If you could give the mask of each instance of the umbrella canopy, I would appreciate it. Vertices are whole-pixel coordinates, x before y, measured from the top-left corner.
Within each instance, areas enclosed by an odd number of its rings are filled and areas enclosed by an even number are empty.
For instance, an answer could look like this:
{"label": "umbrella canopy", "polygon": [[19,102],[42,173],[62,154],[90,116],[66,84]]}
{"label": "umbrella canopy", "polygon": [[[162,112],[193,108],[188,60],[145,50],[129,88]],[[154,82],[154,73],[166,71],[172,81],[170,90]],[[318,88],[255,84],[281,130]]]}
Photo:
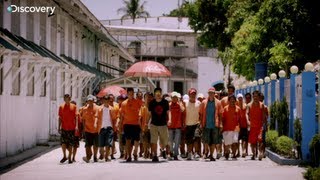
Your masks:
{"label": "umbrella canopy", "polygon": [[153,61],[143,61],[133,64],[124,74],[124,76],[131,77],[167,77],[171,76],[171,72],[163,65],[157,62]]}
{"label": "umbrella canopy", "polygon": [[97,95],[97,97],[101,97],[100,98],[109,94],[113,94],[115,97],[119,96],[123,94],[126,94],[126,90],[119,86],[113,85],[114,86],[109,86],[101,90],[100,91]]}

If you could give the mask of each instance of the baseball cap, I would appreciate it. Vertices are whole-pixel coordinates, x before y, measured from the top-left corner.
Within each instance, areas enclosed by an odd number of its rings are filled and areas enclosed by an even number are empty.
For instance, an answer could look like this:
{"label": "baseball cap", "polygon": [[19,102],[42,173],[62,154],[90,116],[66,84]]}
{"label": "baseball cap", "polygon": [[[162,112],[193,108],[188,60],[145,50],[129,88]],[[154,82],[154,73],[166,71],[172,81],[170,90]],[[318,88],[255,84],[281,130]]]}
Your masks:
{"label": "baseball cap", "polygon": [[92,95],[88,95],[87,97],[87,101],[94,101],[95,97]]}
{"label": "baseball cap", "polygon": [[215,89],[216,88],[212,87],[208,89],[208,92],[212,92],[215,93]]}
{"label": "baseball cap", "polygon": [[194,88],[190,88],[188,92],[188,94],[197,93],[197,90]]}
{"label": "baseball cap", "polygon": [[179,94],[178,93],[174,91],[174,92],[171,93],[171,97],[178,97],[179,99]]}
{"label": "baseball cap", "polygon": [[240,92],[238,95],[237,93],[237,100],[239,98],[243,98],[243,96]]}
{"label": "baseball cap", "polygon": [[204,95],[201,93],[200,92],[197,96],[197,98],[204,98]]}

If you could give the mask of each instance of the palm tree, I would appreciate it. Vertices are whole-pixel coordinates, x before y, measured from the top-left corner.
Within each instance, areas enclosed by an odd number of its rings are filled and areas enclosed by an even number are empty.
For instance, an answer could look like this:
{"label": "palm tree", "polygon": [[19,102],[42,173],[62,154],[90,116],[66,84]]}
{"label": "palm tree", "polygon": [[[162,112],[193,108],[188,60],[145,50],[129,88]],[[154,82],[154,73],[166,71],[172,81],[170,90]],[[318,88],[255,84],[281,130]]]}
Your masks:
{"label": "palm tree", "polygon": [[125,14],[120,18],[123,19],[128,18],[132,18],[134,23],[136,18],[145,17],[150,17],[150,16],[149,12],[145,11],[144,7],[146,3],[146,1],[144,1],[140,6],[140,0],[123,0],[123,2],[125,6],[117,10],[118,14],[121,13]]}

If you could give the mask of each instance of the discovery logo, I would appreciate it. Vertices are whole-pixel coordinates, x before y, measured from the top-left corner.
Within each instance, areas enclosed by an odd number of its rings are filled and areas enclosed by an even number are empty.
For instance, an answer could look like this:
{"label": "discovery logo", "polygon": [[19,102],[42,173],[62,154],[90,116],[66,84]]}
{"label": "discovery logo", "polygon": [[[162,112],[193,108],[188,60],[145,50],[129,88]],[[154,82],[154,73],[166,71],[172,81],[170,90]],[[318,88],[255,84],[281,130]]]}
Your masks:
{"label": "discovery logo", "polygon": [[36,6],[22,6],[10,5],[7,9],[8,12],[11,13],[19,12],[22,13],[26,12],[27,13],[32,12],[30,13],[34,12],[37,12],[48,13],[49,17],[50,16],[54,15],[54,12],[56,7],[52,7]]}

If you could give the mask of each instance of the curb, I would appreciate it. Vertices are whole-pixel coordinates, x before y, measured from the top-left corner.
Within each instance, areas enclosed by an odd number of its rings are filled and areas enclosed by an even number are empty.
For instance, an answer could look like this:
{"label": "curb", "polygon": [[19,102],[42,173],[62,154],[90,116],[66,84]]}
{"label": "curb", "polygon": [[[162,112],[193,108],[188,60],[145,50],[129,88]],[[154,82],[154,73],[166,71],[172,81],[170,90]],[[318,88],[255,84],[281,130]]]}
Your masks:
{"label": "curb", "polygon": [[36,157],[44,153],[46,153],[55,148],[59,146],[61,144],[58,142],[49,142],[44,145],[37,145],[34,147],[26,150],[22,152],[12,156],[3,158],[0,159],[0,174],[1,174],[10,170],[18,165],[23,163],[28,160]]}
{"label": "curb", "polygon": [[266,149],[266,154],[269,159],[276,163],[280,165],[287,165],[294,166],[299,165],[305,161],[301,160],[293,159],[288,159],[281,156],[273,152],[268,149]]}

